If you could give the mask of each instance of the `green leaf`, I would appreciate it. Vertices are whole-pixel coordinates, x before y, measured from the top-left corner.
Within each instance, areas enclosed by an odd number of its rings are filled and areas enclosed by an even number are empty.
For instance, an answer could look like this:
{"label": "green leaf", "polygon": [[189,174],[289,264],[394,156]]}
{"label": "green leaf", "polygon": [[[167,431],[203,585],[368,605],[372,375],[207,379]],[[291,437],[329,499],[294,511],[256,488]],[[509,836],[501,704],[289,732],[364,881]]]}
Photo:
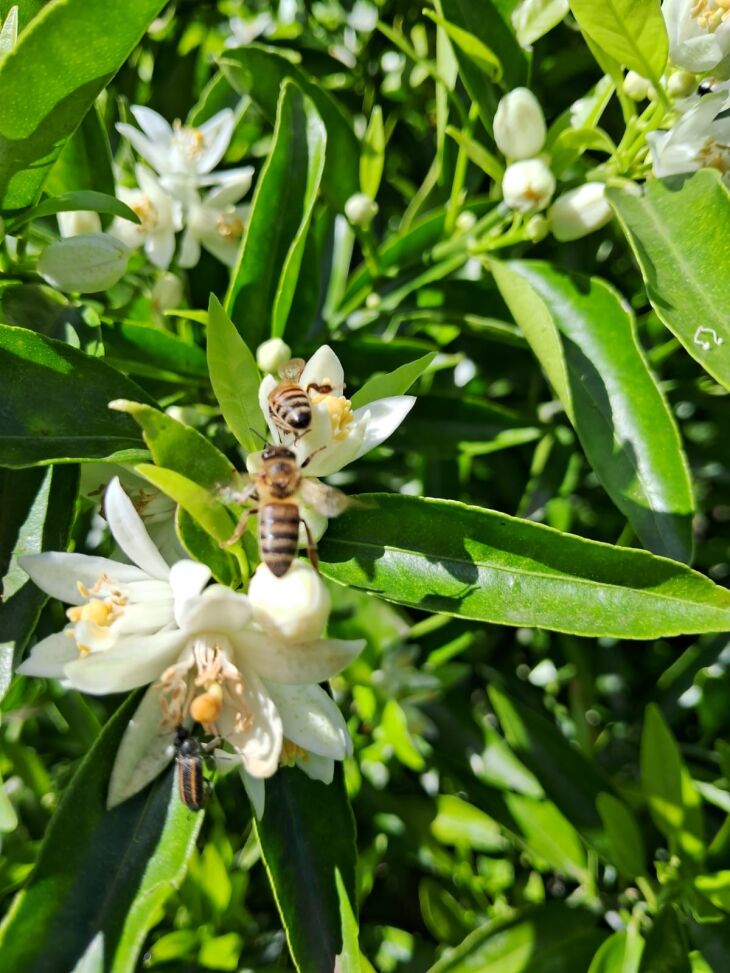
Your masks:
{"label": "green leaf", "polygon": [[661,76],[667,63],[668,49],[668,38],[659,0],[603,0],[599,4],[593,0],[570,0],[570,7],[582,30],[611,57],[659,86]]}
{"label": "green leaf", "polygon": [[431,835],[441,843],[469,851],[483,851],[491,854],[500,847],[502,841],[498,824],[483,811],[477,807],[453,795],[443,794],[436,798],[437,813],[430,826]]}
{"label": "green leaf", "polygon": [[272,150],[259,178],[238,263],[232,275],[226,302],[226,310],[252,349],[271,335],[280,337],[284,334],[301,264],[307,232],[323,169],[326,138],[325,129],[312,101],[303,95],[292,81],[284,81],[278,103]]}
{"label": "green leaf", "polygon": [[147,394],[131,381],[99,359],[88,356],[62,342],[53,340],[23,329],[0,325],[0,410],[3,420],[0,436],[0,465],[22,467],[47,463],[99,459],[121,462],[138,461],[146,456],[139,432],[131,418],[108,410],[108,402],[116,397],[149,402]]}
{"label": "green leaf", "polygon": [[543,860],[553,869],[582,883],[588,879],[586,853],[579,834],[554,803],[517,794],[507,793],[505,797],[505,802],[523,837],[526,848],[539,862]]}
{"label": "green leaf", "polygon": [[227,51],[219,64],[230,82],[240,93],[250,94],[271,121],[275,117],[281,85],[287,79],[293,79],[298,87],[314,104],[325,126],[327,135],[327,151],[322,187],[334,208],[343,213],[346,200],[359,191],[358,177],[360,153],[360,145],[349,120],[336,100],[295,63],[300,56],[290,51],[283,53],[279,50],[254,43],[235,50]]}
{"label": "green leaf", "polygon": [[358,923],[346,888],[339,869],[335,869],[335,877],[341,921],[342,941],[342,950],[338,957],[337,973],[361,973],[361,967],[358,937]]}
{"label": "green leaf", "polygon": [[407,717],[402,708],[395,699],[389,699],[384,706],[380,725],[378,729],[378,735],[392,747],[393,753],[400,762],[412,770],[419,772],[425,770],[425,762],[423,756],[417,748],[408,727]]}
{"label": "green leaf", "polygon": [[47,595],[31,581],[16,561],[19,557],[48,550],[65,551],[74,516],[78,482],[78,468],[57,466],[49,469],[0,470],[0,507],[2,514],[0,525],[0,576],[2,580],[2,600],[0,606],[0,699],[4,696],[10,684],[15,667],[19,662],[38,621],[41,611],[47,600]]}
{"label": "green leaf", "polygon": [[681,848],[686,854],[695,859],[701,858],[703,851],[703,819],[700,796],[683,761],[677,744],[658,707],[651,703],[646,710],[641,743],[641,784],[650,812],[658,828],[670,841],[672,848]]}
{"label": "green leaf", "polygon": [[119,742],[138,701],[136,693],[116,711],[79,767],[48,827],[35,870],[0,927],[0,968],[28,973],[45,973],[49,968],[49,943],[53,950],[53,969],[71,970],[86,952],[98,932],[103,934],[106,959],[113,973],[126,973],[136,968],[136,960],[150,921],[165,898],[180,882],[204,815],[194,815],[181,804],[173,787],[172,770],[159,778],[152,786],[111,811],[105,810],[108,780]]}
{"label": "green leaf", "polygon": [[374,376],[360,389],[353,396],[351,401],[353,408],[360,408],[378,399],[405,394],[418,379],[427,369],[436,356],[436,352],[431,352],[418,359],[403,365],[392,372]]}
{"label": "green leaf", "polygon": [[644,946],[643,940],[638,932],[632,926],[628,930],[615,933],[604,942],[592,960],[588,973],[638,973],[639,965]]}
{"label": "green leaf", "polygon": [[266,784],[266,808],[262,819],[256,825],[262,852],[296,968],[302,973],[333,973],[336,958],[343,950],[343,935],[336,877],[338,873],[352,909],[355,902],[355,841],[354,822],[345,789],[341,764],[336,764],[334,781],[329,785],[310,780],[300,769],[283,767]]}
{"label": "green leaf", "polygon": [[441,27],[462,52],[470,58],[483,74],[495,82],[499,82],[503,76],[503,70],[501,62],[491,49],[476,36],[428,10],[424,10],[424,15]]}
{"label": "green leaf", "polygon": [[330,523],[320,547],[321,570],[331,579],[419,609],[521,627],[539,627],[588,636],[646,639],[684,633],[727,630],[730,626],[730,593],[683,565],[642,552],[590,541],[524,520],[455,502],[375,493],[361,497],[369,507],[350,510]]}
{"label": "green leaf", "polygon": [[175,524],[177,536],[185,551],[194,559],[207,565],[217,581],[230,587],[237,587],[242,583],[236,559],[219,545],[210,535],[184,508],[178,505]]}
{"label": "green leaf", "polygon": [[573,973],[587,969],[594,954],[604,935],[596,926],[596,918],[585,910],[555,903],[536,909],[528,910],[509,918],[492,920],[474,931],[458,947],[449,951],[430,969],[429,973],[473,973],[490,970],[501,973]]}
{"label": "green leaf", "polygon": [[698,172],[677,189],[676,183],[657,179],[647,182],[640,198],[614,189],[607,190],[607,196],[617,214],[638,261],[650,300],[658,316],[702,367],[726,388],[730,390],[730,324],[727,313],[730,296],[730,281],[727,274],[718,271],[718,255],[730,252],[730,197],[719,173],[709,168]]}
{"label": "green leaf", "polygon": [[211,383],[226,423],[247,452],[254,451],[262,447],[254,431],[266,438],[267,426],[258,401],[260,374],[251,350],[234,326],[215,296],[211,295],[208,315],[207,354]]}
{"label": "green leaf", "polygon": [[207,380],[208,372],[205,354],[201,348],[185,341],[160,327],[128,321],[104,323],[102,331],[105,353],[110,362],[134,374],[178,382],[181,376]]}
{"label": "green leaf", "polygon": [[80,125],[67,141],[44,183],[44,191],[51,196],[58,196],[70,192],[82,190],[91,190],[111,196],[115,195],[115,186],[110,145],[98,108],[95,104],[85,115]]}
{"label": "green leaf", "polygon": [[596,805],[605,829],[611,856],[611,861],[626,878],[631,879],[646,874],[646,852],[641,832],[635,817],[629,807],[621,800],[609,793],[598,794]]}
{"label": "green leaf", "polygon": [[62,212],[75,211],[93,211],[118,216],[136,223],[140,222],[138,215],[120,200],[113,196],[90,190],[78,190],[51,197],[46,199],[11,223],[8,228],[10,232],[14,232],[21,226],[30,221]]}
{"label": "green leaf", "polygon": [[[103,0],[53,0],[22,32],[15,47],[0,62],[0,209],[11,210],[31,205],[35,202],[53,162],[96,98],[135,48],[148,26],[164,5],[164,0],[131,0],[127,3],[110,5]],[[24,92],[24,98],[17,98],[17,92]]]}
{"label": "green leaf", "polygon": [[504,174],[504,167],[500,161],[479,143],[463,132],[447,124],[445,131],[464,150],[471,161],[478,166],[492,179],[496,182],[501,182]]}
{"label": "green leaf", "polygon": [[383,123],[382,108],[376,104],[373,108],[363,142],[359,168],[360,190],[372,199],[376,198],[380,186],[384,164],[385,138]]}
{"label": "green leaf", "polygon": [[691,558],[693,498],[688,469],[674,420],[636,338],[634,319],[619,295],[603,281],[561,271],[542,262],[494,262],[490,265],[503,296],[540,361],[577,432],[586,455],[604,488],[650,550],[686,562]]}
{"label": "green leaf", "polygon": [[668,904],[658,913],[647,939],[638,973],[691,973],[692,968],[688,953],[689,953],[687,938],[674,905]]}
{"label": "green leaf", "polygon": [[726,912],[730,912],[730,870],[724,870],[717,872],[698,876],[695,880],[695,887],[714,905]]}

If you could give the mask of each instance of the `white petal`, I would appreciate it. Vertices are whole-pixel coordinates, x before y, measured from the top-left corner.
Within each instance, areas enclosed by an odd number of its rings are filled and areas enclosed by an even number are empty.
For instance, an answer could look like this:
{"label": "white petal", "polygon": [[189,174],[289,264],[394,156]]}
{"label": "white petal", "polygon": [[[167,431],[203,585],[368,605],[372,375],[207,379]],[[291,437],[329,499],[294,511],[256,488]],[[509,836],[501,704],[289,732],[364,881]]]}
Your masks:
{"label": "white petal", "polygon": [[203,124],[198,130],[203,135],[205,147],[196,161],[195,170],[201,174],[210,172],[222,158],[230,142],[235,126],[235,117],[232,109],[223,109]]}
{"label": "white petal", "polygon": [[330,346],[323,344],[307,362],[300,378],[299,382],[305,389],[309,383],[322,384],[329,382],[335,390],[335,394],[343,394],[341,388],[344,384],[344,371],[338,358]]}
{"label": "white petal", "polygon": [[128,724],[119,746],[110,778],[106,807],[112,808],[135,794],[156,778],[174,756],[175,727],[162,726],[162,713],[159,700],[159,689],[152,685],[148,690]]}
{"label": "white petal", "polygon": [[398,427],[406,417],[412,408],[416,400],[415,396],[404,395],[389,397],[377,400],[360,409],[356,410],[354,414],[357,423],[369,413],[365,429],[365,433],[356,458],[360,457],[385,441]]}
{"label": "white petal", "polygon": [[150,538],[130,499],[124,491],[117,476],[110,483],[105,493],[104,506],[106,517],[115,540],[130,560],[137,565],[150,576],[159,580],[166,580],[169,575],[169,568]]}
{"label": "white petal", "polygon": [[329,592],[320,576],[307,561],[295,561],[282,577],[276,577],[264,563],[259,565],[250,581],[248,595],[255,621],[274,638],[280,638],[290,642],[302,642],[314,640],[322,636],[330,613],[331,603]]}
{"label": "white petal", "polygon": [[16,672],[21,675],[59,679],[63,677],[65,665],[79,658],[79,653],[75,640],[64,632],[60,632],[44,638],[33,647],[29,656],[17,667]]}
{"label": "white petal", "polygon": [[296,765],[311,779],[320,781],[328,785],[332,783],[334,776],[334,770],[335,766],[333,758],[320,755],[314,753],[308,752],[302,756],[296,758]]}
{"label": "white petal", "polygon": [[157,142],[163,144],[170,141],[172,137],[172,128],[165,118],[159,113],[148,107],[135,105],[130,107],[131,113],[143,131],[153,142]]}
{"label": "white petal", "polygon": [[226,238],[221,235],[217,228],[215,229],[204,229],[200,231],[199,236],[202,246],[222,263],[229,267],[233,267],[236,263],[240,245],[240,238]]}
{"label": "white petal", "polygon": [[169,166],[169,148],[167,144],[158,147],[136,128],[126,123],[120,123],[116,126],[118,132],[123,135],[143,158],[159,172],[165,172]]}
{"label": "white petal", "polygon": [[277,710],[265,686],[252,671],[243,672],[243,692],[241,702],[241,713],[250,720],[246,730],[234,730],[234,723],[237,713],[229,706],[225,707],[218,724],[221,734],[240,754],[246,770],[253,776],[262,778],[271,776],[277,771],[283,738],[282,723]]}
{"label": "white petal", "polygon": [[241,778],[247,795],[250,801],[257,820],[261,820],[263,816],[265,808],[265,784],[262,778],[251,776],[242,765],[240,772]]}
{"label": "white petal", "polygon": [[164,233],[157,233],[149,236],[146,241],[144,247],[145,253],[152,264],[162,270],[167,270],[173,258],[175,247],[175,233],[171,230]]}
{"label": "white petal", "polygon": [[204,564],[188,559],[184,559],[174,564],[170,569],[169,582],[175,602],[175,616],[178,626],[182,626],[181,615],[184,611],[187,602],[199,596],[210,579],[211,575],[210,569]]}
{"label": "white petal", "polygon": [[268,399],[269,395],[278,384],[277,380],[273,375],[269,374],[262,379],[259,387],[258,398],[261,410],[266,420],[269,430],[272,443],[278,443],[280,439],[278,431],[271,417]]}
{"label": "white petal", "polygon": [[237,203],[247,193],[250,188],[254,171],[253,167],[249,166],[216,174],[214,174],[217,187],[207,194],[205,201],[206,205],[215,208],[224,208]]}
{"label": "white petal", "polygon": [[188,228],[184,234],[180,253],[178,261],[180,267],[185,268],[191,268],[197,265],[200,259],[201,253],[201,248],[199,242],[189,228]]}
{"label": "white petal", "polygon": [[164,670],[176,661],[184,645],[186,636],[176,630],[148,636],[120,639],[109,651],[94,652],[67,665],[65,669],[65,676],[73,687],[81,691],[96,695],[124,692],[155,681],[160,677]]}
{"label": "white petal", "polygon": [[177,609],[178,624],[189,633],[205,631],[222,633],[231,637],[239,632],[249,623],[251,616],[250,604],[246,595],[235,592],[226,586],[217,584],[206,589],[198,598],[191,600],[186,604],[180,604]]}
{"label": "white petal", "polygon": [[270,683],[267,686],[281,717],[285,737],[304,749],[333,759],[342,760],[350,752],[351,742],[344,719],[338,707],[327,693],[318,685],[283,686]]}
{"label": "white petal", "polygon": [[251,669],[268,681],[290,685],[323,682],[343,669],[361,652],[365,645],[364,639],[350,641],[325,639],[297,645],[289,645],[275,641],[268,636],[250,631],[230,635],[235,645],[240,669]]}
{"label": "white petal", "polygon": [[87,599],[79,592],[78,583],[87,588],[92,588],[103,574],[118,584],[123,584],[148,581],[148,575],[137,567],[109,559],[73,553],[55,552],[46,552],[41,554],[21,556],[18,560],[19,565],[31,578],[37,586],[51,596],[71,605],[82,605]]}

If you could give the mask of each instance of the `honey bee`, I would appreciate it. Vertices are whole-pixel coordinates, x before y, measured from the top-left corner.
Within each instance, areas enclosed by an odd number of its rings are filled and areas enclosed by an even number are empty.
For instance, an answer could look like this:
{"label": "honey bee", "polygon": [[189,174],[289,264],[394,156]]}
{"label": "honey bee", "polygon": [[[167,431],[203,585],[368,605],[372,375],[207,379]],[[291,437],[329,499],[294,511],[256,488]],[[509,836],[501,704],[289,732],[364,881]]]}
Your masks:
{"label": "honey bee", "polygon": [[302,359],[292,359],[281,367],[279,373],[281,380],[271,392],[268,397],[269,414],[276,428],[283,433],[291,433],[298,439],[305,435],[312,423],[312,409],[309,395],[310,389],[322,394],[330,394],[334,389],[333,385],[325,384],[309,383],[305,389],[298,383],[306,362]]}
{"label": "honey bee", "polygon": [[302,476],[302,471],[316,453],[313,453],[300,465],[294,452],[287,447],[270,445],[261,453],[262,467],[259,472],[250,476],[250,481],[243,491],[230,493],[231,500],[243,504],[252,499],[257,505],[245,511],[232,536],[222,547],[235,543],[245,531],[249,516],[259,514],[258,535],[261,558],[275,576],[283,577],[297,554],[300,522],[304,525],[308,541],[307,554],[314,568],[319,569],[316,548],[309,526],[301,515],[299,507],[300,501],[306,502],[328,518],[337,516],[348,507],[357,503],[335,488]]}

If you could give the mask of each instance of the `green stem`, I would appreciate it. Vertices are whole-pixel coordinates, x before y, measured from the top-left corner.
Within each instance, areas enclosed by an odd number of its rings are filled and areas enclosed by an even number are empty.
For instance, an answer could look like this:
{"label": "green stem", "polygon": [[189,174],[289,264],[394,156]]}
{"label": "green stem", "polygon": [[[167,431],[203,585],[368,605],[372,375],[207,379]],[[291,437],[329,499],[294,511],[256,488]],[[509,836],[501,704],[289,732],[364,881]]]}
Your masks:
{"label": "green stem", "polygon": [[[468,155],[463,145],[459,143],[458,153],[456,162],[454,175],[445,223],[445,234],[450,236],[455,228],[456,220],[463,202],[463,189],[469,161]],[[468,124],[465,131],[467,136],[471,138],[474,124],[479,114],[476,107],[473,103],[469,111]]]}

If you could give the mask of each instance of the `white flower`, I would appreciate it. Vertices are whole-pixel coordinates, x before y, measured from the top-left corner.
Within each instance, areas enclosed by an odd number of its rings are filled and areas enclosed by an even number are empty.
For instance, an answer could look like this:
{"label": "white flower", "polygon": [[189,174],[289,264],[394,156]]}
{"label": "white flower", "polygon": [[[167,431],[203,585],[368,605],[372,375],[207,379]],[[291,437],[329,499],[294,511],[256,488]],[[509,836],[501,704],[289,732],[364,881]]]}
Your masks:
{"label": "white flower", "polygon": [[639,102],[648,98],[653,89],[651,83],[645,78],[633,70],[629,70],[626,75],[623,82],[623,89],[625,94],[633,100]]}
{"label": "white flower", "polygon": [[302,642],[311,641],[321,636],[328,620],[331,604],[330,595],[320,576],[308,561],[295,560],[282,577],[276,577],[264,563],[260,564],[251,579],[248,592],[254,619],[266,633],[289,642]]}
{"label": "white flower", "polygon": [[41,254],[37,267],[38,273],[48,282],[60,290],[69,292],[94,293],[107,290],[119,281],[126,271],[130,251],[121,241],[106,233],[86,233],[52,243]]}
{"label": "white flower", "polygon": [[250,19],[245,20],[239,17],[231,17],[229,24],[232,36],[225,41],[227,47],[248,45],[261,35],[270,33],[275,26],[275,21],[270,12],[263,12]]}
{"label": "white flower", "polygon": [[[311,388],[308,394],[312,405],[312,423],[310,429],[294,443],[294,434],[279,432],[270,414],[268,396],[278,383],[273,375],[265,376],[259,388],[259,403],[267,421],[273,442],[286,444],[295,452],[300,463],[312,456],[304,471],[307,476],[324,477],[338,471],[385,441],[403,421],[415,402],[415,396],[399,395],[379,399],[353,411],[349,399],[344,396],[344,373],[341,363],[331,348],[324,344],[307,362],[297,382],[305,390],[310,386],[331,387],[332,393],[323,393]],[[250,472],[256,472],[260,465],[260,453],[251,453],[246,461]]]}
{"label": "white flower", "polygon": [[532,92],[528,88],[520,87],[511,91],[500,100],[494,119],[494,138],[502,154],[509,159],[520,160],[532,158],[540,152],[544,144],[546,136],[546,125],[542,108]]}
{"label": "white flower", "polygon": [[557,240],[565,242],[578,239],[603,227],[612,219],[613,212],[605,196],[606,184],[598,182],[590,182],[562,194],[552,205],[549,216],[552,231]]}
{"label": "white flower", "polygon": [[692,73],[681,69],[672,72],[667,81],[667,91],[670,97],[674,99],[687,99],[697,91],[697,77]]}
{"label": "white flower", "polygon": [[348,220],[352,225],[365,228],[369,227],[378,212],[379,208],[377,204],[371,197],[364,193],[360,192],[349,197],[345,203],[344,210]]}
{"label": "white flower", "polygon": [[259,345],[256,352],[256,359],[258,367],[262,372],[269,373],[277,373],[280,368],[291,359],[292,355],[291,348],[281,338],[271,338]]}
{"label": "white flower", "polygon": [[199,127],[186,126],[177,121],[171,126],[160,114],[149,108],[141,106],[132,106],[131,111],[141,130],[127,123],[120,123],[116,126],[119,133],[126,137],[136,150],[155,170],[162,178],[167,188],[171,189],[176,177],[190,177],[199,185],[214,184],[218,179],[209,175],[225,154],[235,127],[235,114],[230,108],[223,109]]}
{"label": "white flower", "polygon": [[650,145],[654,175],[658,177],[689,173],[702,168],[715,168],[722,172],[725,183],[730,184],[730,118],[722,116],[730,102],[728,91],[719,91],[701,99],[696,105],[680,117],[670,132],[651,132],[646,138]]}
{"label": "white flower", "polygon": [[57,218],[60,234],[64,239],[88,233],[98,233],[102,231],[102,226],[99,214],[93,211],[66,211],[57,213]]}
{"label": "white flower", "polygon": [[556,187],[555,178],[547,165],[542,159],[536,158],[513,163],[507,167],[501,184],[505,205],[524,214],[531,214],[545,209],[551,199]]}
{"label": "white flower", "polygon": [[701,73],[716,69],[730,53],[730,2],[726,0],[664,0],[662,9],[669,37],[669,59],[677,66],[692,72]]}
{"label": "white flower", "polygon": [[227,266],[235,265],[248,215],[248,207],[235,205],[250,188],[253,171],[252,166],[235,171],[225,182],[208,193],[202,200],[196,191],[186,195],[186,230],[183,240],[179,260],[180,266],[188,268],[197,265],[200,258],[201,245]]}
{"label": "white flower", "polygon": [[120,199],[136,213],[140,220],[139,225],[118,216],[113,222],[110,232],[132,249],[142,246],[149,260],[156,266],[164,270],[168,267],[173,258],[175,247],[175,233],[182,228],[182,204],[167,192],[153,173],[146,166],[136,165],[135,172],[139,188],[119,187],[117,191]]}

